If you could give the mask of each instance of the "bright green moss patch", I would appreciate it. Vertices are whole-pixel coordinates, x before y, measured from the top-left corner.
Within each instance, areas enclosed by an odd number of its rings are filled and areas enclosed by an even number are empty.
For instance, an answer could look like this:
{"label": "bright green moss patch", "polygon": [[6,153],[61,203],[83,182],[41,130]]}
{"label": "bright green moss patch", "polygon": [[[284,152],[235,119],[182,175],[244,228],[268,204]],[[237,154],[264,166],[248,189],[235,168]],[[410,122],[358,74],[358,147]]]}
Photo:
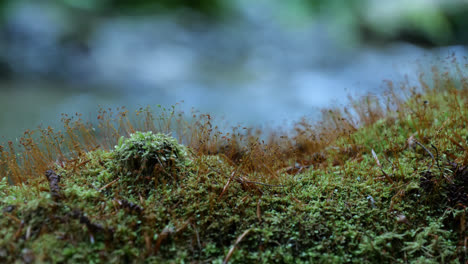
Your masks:
{"label": "bright green moss patch", "polygon": [[161,133],[154,134],[150,131],[145,133],[140,132],[132,133],[128,139],[121,137],[115,147],[112,158],[116,163],[116,169],[111,173],[114,175],[120,174],[119,180],[121,188],[123,181],[129,193],[134,192],[138,192],[141,196],[142,192],[147,193],[158,184],[172,184],[184,177],[191,163],[186,147],[178,143],[176,139]]}
{"label": "bright green moss patch", "polygon": [[171,170],[179,171],[190,164],[187,151],[185,146],[178,144],[176,139],[160,133],[156,134],[149,132],[144,133],[140,132],[136,132],[127,139],[121,137],[114,151],[116,161],[129,172],[136,171],[142,174],[153,174],[158,167],[167,176],[176,175],[178,173],[171,173]]}
{"label": "bright green moss patch", "polygon": [[59,177],[59,195],[52,195],[50,177],[32,178],[29,184],[10,186],[4,176],[0,184],[0,262],[125,263],[140,262],[155,263],[204,262],[221,263],[225,260],[236,263],[464,263],[468,260],[467,242],[468,184],[468,104],[467,89],[455,90],[429,90],[422,94],[413,95],[406,103],[400,103],[396,112],[391,112],[356,129],[349,120],[325,134],[318,133],[322,141],[297,137],[286,141],[276,139],[266,143],[255,143],[251,136],[245,145],[234,144],[226,151],[226,143],[241,139],[232,137],[222,144],[200,132],[200,138],[186,147],[165,134],[136,132],[119,140],[116,147],[108,150],[100,148],[79,154],[76,158],[54,163],[51,167]]}

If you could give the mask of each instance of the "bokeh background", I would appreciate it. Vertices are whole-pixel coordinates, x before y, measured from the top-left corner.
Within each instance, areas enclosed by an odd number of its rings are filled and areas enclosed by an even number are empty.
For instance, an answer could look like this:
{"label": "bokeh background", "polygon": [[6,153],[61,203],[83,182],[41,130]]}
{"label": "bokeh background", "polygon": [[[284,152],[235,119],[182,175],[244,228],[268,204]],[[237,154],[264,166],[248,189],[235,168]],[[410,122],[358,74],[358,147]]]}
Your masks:
{"label": "bokeh background", "polygon": [[2,0],[0,6],[0,141],[16,139],[26,129],[59,124],[62,113],[82,113],[85,120],[94,121],[99,107],[112,107],[125,106],[132,111],[141,107],[160,105],[167,106],[183,101],[179,108],[189,113],[192,107],[234,124],[261,125],[279,125],[304,116],[317,117],[319,108],[345,104],[348,94],[357,96],[370,92],[377,94],[384,88],[383,80],[416,82],[419,73],[453,54],[461,58],[466,55],[466,44],[468,40],[468,2],[452,0],[391,0],[290,0],[286,1],[252,0]]}

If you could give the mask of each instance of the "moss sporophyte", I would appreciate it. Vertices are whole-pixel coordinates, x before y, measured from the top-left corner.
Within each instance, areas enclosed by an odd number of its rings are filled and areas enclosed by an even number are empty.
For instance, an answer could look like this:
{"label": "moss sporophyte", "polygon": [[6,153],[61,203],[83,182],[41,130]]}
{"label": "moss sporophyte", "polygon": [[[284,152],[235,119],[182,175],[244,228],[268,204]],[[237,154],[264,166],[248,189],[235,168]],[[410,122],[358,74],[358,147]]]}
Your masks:
{"label": "moss sporophyte", "polygon": [[[378,101],[374,95],[349,102],[352,109],[324,109],[322,122],[300,120],[291,131],[276,130],[269,132],[237,126],[227,133],[214,125],[212,116],[193,113],[193,119],[188,121],[173,108],[160,111],[156,118],[150,109],[140,109],[134,117],[122,108],[115,118],[111,110],[100,110],[97,125],[84,122],[79,118],[65,116],[62,133],[51,128],[27,131],[18,143],[10,142],[0,148],[0,263],[55,263],[224,263],[467,263],[468,226],[466,218],[468,211],[468,80],[461,69],[456,76],[440,74],[434,69],[433,80],[420,79],[421,89],[406,88],[396,91],[391,84],[385,100]],[[177,138],[168,136],[171,130]]]}

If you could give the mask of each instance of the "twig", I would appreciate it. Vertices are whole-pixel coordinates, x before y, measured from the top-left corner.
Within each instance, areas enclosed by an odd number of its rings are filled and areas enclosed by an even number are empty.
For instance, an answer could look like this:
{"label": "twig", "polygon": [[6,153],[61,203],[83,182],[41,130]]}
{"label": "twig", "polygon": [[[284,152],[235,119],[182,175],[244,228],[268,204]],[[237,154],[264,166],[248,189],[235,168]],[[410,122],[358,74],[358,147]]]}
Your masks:
{"label": "twig", "polygon": [[287,173],[289,174],[296,170],[298,171],[293,175],[296,175],[303,171],[302,170],[310,168],[313,165],[294,165],[296,166],[291,166],[284,168],[280,170],[280,173]]}
{"label": "twig", "polygon": [[449,183],[453,184],[453,181],[448,177],[446,176],[448,175],[444,174],[442,168],[440,166],[439,162],[439,158],[438,149],[432,144],[431,143],[432,148],[434,148],[436,152],[436,162],[438,163],[436,163],[439,170],[443,176]]}
{"label": "twig", "polygon": [[5,212],[3,212],[3,216],[4,215],[10,218],[17,223],[20,224],[22,221],[15,216],[9,213]]}
{"label": "twig", "polygon": [[214,168],[208,164],[205,163],[205,164],[208,168],[214,172],[218,173],[219,174],[224,174],[222,173],[218,170]]}
{"label": "twig", "polygon": [[226,191],[230,184],[230,183],[234,177],[237,171],[237,169],[234,171],[233,171],[230,177],[227,182],[223,188],[222,192],[221,193],[218,198],[219,199],[221,198]]}
{"label": "twig", "polygon": [[[237,172],[242,166],[242,164],[239,164],[236,168],[234,172],[231,175],[228,181],[225,185],[222,192],[221,193],[218,198],[219,199],[221,198],[229,186],[230,183],[233,179]],[[252,152],[250,152],[246,158],[250,158]]]}
{"label": "twig", "polygon": [[24,224],[24,221],[20,221],[20,225],[18,229],[15,233],[13,237],[14,237],[14,240],[18,239],[22,233],[24,226],[25,222]]}
{"label": "twig", "polygon": [[431,147],[435,149],[436,153],[436,162],[437,166],[442,173],[442,170],[439,163],[439,158],[438,149],[432,144],[431,143]]}
{"label": "twig", "polygon": [[51,197],[52,195],[53,200],[57,201],[61,198],[59,182],[60,182],[60,175],[58,175],[52,170],[48,170],[45,172],[45,176],[46,176],[49,182]]}
{"label": "twig", "polygon": [[169,228],[167,227],[163,229],[161,233],[159,233],[156,243],[153,250],[154,254],[157,254],[162,243],[169,235],[175,232],[173,228]]}
{"label": "twig", "polygon": [[428,170],[430,170],[434,164],[435,163],[435,159],[433,154],[422,144],[419,141],[415,140],[415,143],[420,146],[430,155],[432,159],[432,163],[431,164],[428,168]]}
{"label": "twig", "polygon": [[238,245],[251,230],[252,229],[247,229],[249,230],[244,231],[237,239],[234,244],[230,249],[223,262],[223,264],[227,264],[229,261]]}
{"label": "twig", "polygon": [[375,152],[372,148],[372,153],[373,157],[375,160],[382,173],[383,173],[386,179],[392,184],[394,183],[390,176],[383,170],[382,165],[381,165],[376,153]]}
{"label": "twig", "polygon": [[125,208],[130,212],[136,212],[137,214],[141,214],[144,210],[144,208],[136,204],[124,199],[121,200],[117,199],[114,198],[114,200],[121,206],[119,207]]}
{"label": "twig", "polygon": [[257,205],[257,209],[256,211],[257,217],[260,223],[262,221],[261,216],[261,210],[260,206],[261,200],[261,196],[258,200]]}
{"label": "twig", "polygon": [[202,249],[202,248],[200,239],[198,231],[195,225],[193,224],[191,224],[193,229],[195,230],[195,232],[197,240],[197,244],[201,253]]}
{"label": "twig", "polygon": [[73,218],[79,220],[79,222],[85,225],[90,233],[90,237],[91,243],[94,243],[94,235],[96,234],[103,233],[110,238],[113,238],[113,229],[107,228],[100,224],[92,222],[91,221],[82,211],[78,209],[74,209],[69,215]]}
{"label": "twig", "polygon": [[269,184],[258,182],[246,180],[244,179],[246,178],[242,178],[242,182],[250,183],[255,184],[271,187],[286,187],[286,185],[275,185]]}
{"label": "twig", "polygon": [[118,178],[113,181],[105,185],[99,189],[97,190],[100,192],[105,189],[107,188],[119,180],[119,178]]}
{"label": "twig", "polygon": [[177,229],[175,229],[172,227],[165,227],[162,231],[158,236],[156,243],[153,250],[154,254],[157,254],[161,246],[163,241],[170,235],[178,233],[182,231],[189,225],[190,221],[190,218],[189,220],[185,222],[182,226]]}
{"label": "twig", "polygon": [[276,178],[278,179],[279,177],[279,175],[274,171],[263,163],[262,162],[262,166]]}
{"label": "twig", "polygon": [[369,194],[366,198],[371,206],[373,207],[371,208],[376,208],[375,203],[375,202],[374,198],[370,195]]}
{"label": "twig", "polygon": [[82,163],[76,164],[76,161],[72,169],[74,171],[76,171],[76,169],[90,162],[92,160],[90,159],[86,160],[81,162]]}

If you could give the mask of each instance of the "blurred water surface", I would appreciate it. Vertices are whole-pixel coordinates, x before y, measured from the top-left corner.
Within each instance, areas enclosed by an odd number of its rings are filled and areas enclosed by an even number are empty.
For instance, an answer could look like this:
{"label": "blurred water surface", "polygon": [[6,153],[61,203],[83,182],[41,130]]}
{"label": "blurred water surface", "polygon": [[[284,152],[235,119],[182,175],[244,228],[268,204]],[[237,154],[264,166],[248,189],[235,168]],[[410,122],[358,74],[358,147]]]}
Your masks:
{"label": "blurred water surface", "polygon": [[278,16],[279,7],[264,1],[238,1],[240,13],[237,18],[210,24],[195,20],[181,21],[179,17],[169,15],[130,17],[110,17],[95,23],[92,31],[86,33],[86,41],[69,43],[63,40],[72,26],[70,20],[52,6],[39,1],[25,1],[9,10],[4,36],[1,42],[1,57],[7,62],[13,77],[0,79],[0,135],[9,140],[18,137],[26,129],[31,129],[41,124],[45,126],[58,124],[62,113],[82,113],[84,119],[93,121],[99,105],[105,107],[125,106],[132,110],[149,105],[171,105],[183,101],[181,108],[188,112],[192,107],[226,120],[233,125],[240,123],[251,125],[279,125],[286,121],[297,120],[303,116],[317,117],[320,108],[345,103],[349,94],[358,96],[369,92],[380,93],[386,78],[397,83],[408,76],[408,80],[415,83],[419,72],[430,67],[432,63],[455,52],[459,56],[466,56],[466,49],[462,46],[427,49],[399,42],[375,45],[355,41],[352,30],[343,26],[339,27],[323,16],[308,22]]}

